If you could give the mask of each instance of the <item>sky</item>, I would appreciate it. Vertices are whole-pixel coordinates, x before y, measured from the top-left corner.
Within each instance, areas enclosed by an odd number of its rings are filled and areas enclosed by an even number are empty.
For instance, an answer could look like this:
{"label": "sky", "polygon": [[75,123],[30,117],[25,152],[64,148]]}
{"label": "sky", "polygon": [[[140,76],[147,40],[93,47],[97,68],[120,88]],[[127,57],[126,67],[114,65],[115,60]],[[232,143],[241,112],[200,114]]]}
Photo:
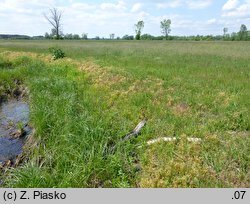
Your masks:
{"label": "sky", "polygon": [[134,25],[137,21],[142,20],[146,23],[142,33],[146,33],[157,36],[161,35],[160,22],[165,19],[171,19],[171,35],[222,35],[224,26],[228,28],[230,33],[239,31],[241,24],[245,24],[250,30],[250,0],[142,0],[94,0],[90,1],[84,0],[0,0],[0,34],[23,34],[32,36],[39,35],[44,35],[45,32],[50,32],[51,27],[44,17],[44,14],[49,14],[49,9],[54,7],[59,9],[63,13],[62,24],[62,30],[64,34],[69,33],[74,33],[78,34],[87,33],[89,37],[93,37],[97,36],[104,37],[109,37],[109,34],[113,33],[117,36],[123,37],[125,34],[134,35]]}

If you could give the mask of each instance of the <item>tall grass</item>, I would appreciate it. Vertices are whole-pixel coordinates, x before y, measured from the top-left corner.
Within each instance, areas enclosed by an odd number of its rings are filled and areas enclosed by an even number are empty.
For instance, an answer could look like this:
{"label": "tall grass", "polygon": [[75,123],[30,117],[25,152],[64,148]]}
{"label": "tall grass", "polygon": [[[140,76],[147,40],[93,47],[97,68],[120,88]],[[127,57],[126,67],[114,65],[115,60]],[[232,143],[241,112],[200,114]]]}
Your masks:
{"label": "tall grass", "polygon": [[[10,79],[21,78],[31,91],[31,125],[36,129],[35,138],[39,143],[30,157],[29,162],[15,170],[13,175],[9,174],[6,185],[14,187],[97,187],[104,186],[129,187],[131,184],[130,180],[133,173],[126,170],[122,163],[129,160],[130,156],[125,157],[124,148],[120,149],[120,153],[110,154],[108,147],[109,140],[117,140],[122,133],[118,130],[112,128],[114,122],[112,120],[112,114],[107,111],[101,101],[105,94],[92,89],[87,78],[72,65],[64,63],[60,63],[56,65],[46,65],[38,60],[33,60],[28,64],[21,64],[13,70],[8,69],[1,72],[1,81],[5,80],[3,76],[8,75]],[[14,82],[9,80],[10,84]]]}

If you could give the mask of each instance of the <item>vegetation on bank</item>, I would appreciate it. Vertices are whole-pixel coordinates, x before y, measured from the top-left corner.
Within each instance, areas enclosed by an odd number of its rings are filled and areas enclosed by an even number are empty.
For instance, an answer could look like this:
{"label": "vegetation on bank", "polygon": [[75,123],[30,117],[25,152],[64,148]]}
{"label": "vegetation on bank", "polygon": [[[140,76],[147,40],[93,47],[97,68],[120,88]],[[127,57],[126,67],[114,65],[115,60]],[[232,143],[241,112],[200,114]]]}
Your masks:
{"label": "vegetation on bank", "polygon": [[[250,119],[249,110],[249,89],[250,66],[249,59],[250,47],[248,43],[230,42],[215,43],[211,42],[187,42],[183,43],[173,42],[100,42],[54,41],[0,41],[1,54],[0,63],[0,85],[3,89],[10,86],[17,77],[30,89],[31,125],[36,129],[35,138],[38,144],[33,149],[28,161],[16,169],[9,169],[5,177],[5,186],[10,187],[246,187],[250,187],[249,123]],[[143,119],[147,119],[147,125],[138,138],[123,143],[119,140]],[[48,47],[57,47],[64,51],[68,58],[53,61],[48,54]],[[158,143],[148,146],[148,140],[166,137],[177,137],[176,141]],[[201,143],[188,142],[187,137],[201,138]],[[118,149],[113,153],[109,148],[118,143]]]}

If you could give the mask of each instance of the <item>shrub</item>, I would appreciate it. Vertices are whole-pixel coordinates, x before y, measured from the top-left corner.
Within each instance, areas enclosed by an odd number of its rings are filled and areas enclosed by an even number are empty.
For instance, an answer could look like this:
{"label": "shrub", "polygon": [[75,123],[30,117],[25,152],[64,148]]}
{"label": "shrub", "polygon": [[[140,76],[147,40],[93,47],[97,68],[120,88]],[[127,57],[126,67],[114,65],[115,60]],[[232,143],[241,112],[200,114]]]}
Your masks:
{"label": "shrub", "polygon": [[55,48],[51,47],[53,48],[49,48],[49,50],[52,54],[54,60],[61,59],[59,58],[64,58],[65,57],[65,53],[59,48]]}

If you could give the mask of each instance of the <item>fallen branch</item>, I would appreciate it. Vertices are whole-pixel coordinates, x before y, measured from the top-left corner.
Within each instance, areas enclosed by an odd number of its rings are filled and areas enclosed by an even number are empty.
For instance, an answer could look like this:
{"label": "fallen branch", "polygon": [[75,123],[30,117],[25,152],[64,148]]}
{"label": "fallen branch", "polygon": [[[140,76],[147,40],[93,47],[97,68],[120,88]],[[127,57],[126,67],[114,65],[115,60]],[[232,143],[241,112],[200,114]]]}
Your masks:
{"label": "fallen branch", "polygon": [[136,126],[134,130],[133,130],[125,136],[122,140],[122,141],[126,141],[129,140],[134,137],[134,138],[139,137],[137,136],[141,133],[141,129],[146,125],[146,120],[141,121],[137,126]]}
{"label": "fallen branch", "polygon": [[150,145],[155,143],[164,142],[168,142],[175,141],[178,139],[175,137],[163,137],[161,138],[150,140],[147,142],[147,145]]}
{"label": "fallen branch", "polygon": [[202,139],[200,138],[188,138],[186,139],[190,142],[197,143],[201,143],[202,141]]}
{"label": "fallen branch", "polygon": [[[146,120],[144,120],[140,122],[135,128],[135,129],[130,132],[122,138],[120,142],[128,141],[129,140],[133,138],[137,138],[140,133],[141,133],[141,129],[146,125]],[[111,149],[112,152],[114,152],[117,147],[118,144],[115,144]]]}
{"label": "fallen branch", "polygon": [[[160,138],[149,140],[147,143],[148,146],[156,143],[165,142],[172,142],[177,141],[177,138],[175,137],[160,137]],[[200,138],[194,138],[188,137],[187,140],[188,142],[195,143],[201,143],[202,141],[202,139]]]}

